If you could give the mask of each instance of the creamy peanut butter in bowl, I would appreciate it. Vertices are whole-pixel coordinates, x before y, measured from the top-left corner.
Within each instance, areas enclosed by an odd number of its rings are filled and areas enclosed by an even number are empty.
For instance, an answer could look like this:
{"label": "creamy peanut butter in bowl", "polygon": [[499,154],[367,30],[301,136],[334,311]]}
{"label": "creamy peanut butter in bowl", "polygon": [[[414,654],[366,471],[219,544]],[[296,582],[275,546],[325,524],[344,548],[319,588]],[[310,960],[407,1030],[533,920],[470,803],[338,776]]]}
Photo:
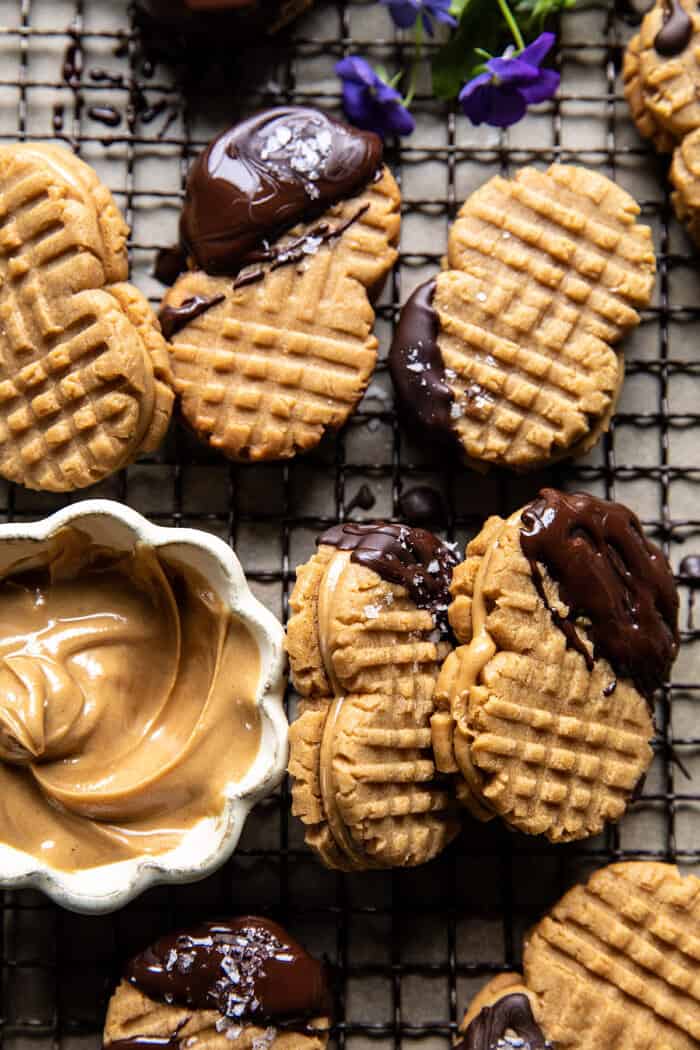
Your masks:
{"label": "creamy peanut butter in bowl", "polygon": [[115,501],[79,502],[38,523],[0,525],[0,885],[38,887],[69,909],[91,913],[115,910],[153,883],[194,881],[209,874],[233,852],[251,807],[278,785],[287,761],[287,724],[282,705],[285,664],[282,626],[251,594],[236,556],[223,541],[198,530],[161,528]]}

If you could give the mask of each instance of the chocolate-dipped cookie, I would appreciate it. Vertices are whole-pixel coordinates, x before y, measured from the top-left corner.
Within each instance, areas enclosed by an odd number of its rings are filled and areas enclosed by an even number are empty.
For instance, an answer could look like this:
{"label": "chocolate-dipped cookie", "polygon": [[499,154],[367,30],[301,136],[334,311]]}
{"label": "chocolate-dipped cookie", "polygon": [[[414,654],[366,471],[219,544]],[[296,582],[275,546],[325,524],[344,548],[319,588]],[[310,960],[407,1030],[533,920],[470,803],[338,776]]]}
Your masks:
{"label": "chocolate-dipped cookie", "polygon": [[478,994],[472,1002],[460,1026],[460,1038],[453,1050],[530,1050],[554,1050],[534,1016],[534,995],[526,988],[522,976],[512,973],[506,973],[493,978]]}
{"label": "chocolate-dipped cookie", "polygon": [[597,172],[556,163],[545,172],[526,167],[512,179],[495,176],[467,199],[449,233],[447,267],[413,294],[404,307],[388,359],[399,405],[406,422],[419,435],[454,446],[470,465],[482,470],[494,465],[524,472],[561,459],[589,452],[609,425],[624,378],[624,359],[615,346],[640,321],[638,310],[648,305],[654,284],[655,260],[650,229],[638,223],[639,206],[625,191]]}
{"label": "chocolate-dipped cookie", "polygon": [[130,962],[109,1004],[103,1039],[104,1050],[228,1050],[232,1045],[243,1050],[321,1050],[327,1045],[332,1003],[326,967],[306,952],[282,927],[265,918],[245,917],[227,921],[206,923],[198,927],[164,937]]}
{"label": "chocolate-dipped cookie", "polygon": [[450,621],[461,644],[444,664],[436,694],[439,710],[432,722],[437,767],[457,774],[459,799],[481,820],[500,815],[508,824],[526,833],[546,835],[551,841],[568,841],[598,834],[607,821],[619,820],[651,762],[652,703],[655,690],[664,684],[678,651],[678,598],[671,569],[662,551],[646,538],[637,517],[624,506],[581,493],[570,495],[546,488],[535,501],[505,520],[493,516],[467,548],[467,560],[454,572]]}
{"label": "chocolate-dipped cookie", "polygon": [[638,34],[628,44],[623,70],[624,89],[635,124],[642,135],[651,140],[659,152],[670,152],[687,135],[700,128],[700,61],[698,57],[698,44],[700,40],[700,9],[696,0],[656,0],[644,18]]}
{"label": "chocolate-dipped cookie", "polygon": [[181,224],[182,245],[192,271],[181,276],[165,297],[160,321],[171,344],[171,367],[184,418],[201,438],[234,460],[282,459],[316,446],[325,432],[342,426],[364,393],[376,360],[377,341],[373,333],[374,313],[371,305],[395,259],[399,227],[399,194],[395,181],[383,163],[380,138],[352,128],[314,109],[286,106],[260,113],[218,137],[199,157],[190,173]]}
{"label": "chocolate-dipped cookie", "polygon": [[447,780],[438,779],[431,751],[430,719],[434,711],[433,694],[441,662],[451,650],[446,621],[450,580],[457,560],[451,549],[425,530],[390,524],[366,525],[344,524],[331,529],[320,538],[318,551],[297,573],[297,581],[289,603],[293,612],[288,626],[287,643],[294,683],[302,697],[298,717],[290,728],[290,773],[293,779],[293,811],[306,824],[306,839],[328,866],[350,870],[417,865],[435,857],[455,834]]}

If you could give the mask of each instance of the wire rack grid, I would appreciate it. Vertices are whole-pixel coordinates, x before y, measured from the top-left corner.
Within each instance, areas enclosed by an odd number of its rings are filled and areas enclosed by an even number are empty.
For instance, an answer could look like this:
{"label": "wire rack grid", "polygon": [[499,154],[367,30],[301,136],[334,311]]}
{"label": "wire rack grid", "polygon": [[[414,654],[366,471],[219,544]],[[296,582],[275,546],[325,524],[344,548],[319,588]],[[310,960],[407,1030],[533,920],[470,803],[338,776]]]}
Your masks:
{"label": "wire rack grid", "polygon": [[[459,841],[436,863],[415,871],[343,876],[323,871],[305,848],[299,824],[290,816],[288,787],[254,812],[234,860],[200,885],[152,890],[116,916],[98,919],[70,916],[33,891],[7,892],[2,896],[0,1038],[7,1050],[64,1046],[84,1050],[99,1044],[106,997],[126,957],[165,930],[217,914],[269,911],[287,924],[314,951],[328,953],[337,973],[336,1043],[341,1047],[416,1045],[447,1050],[464,1006],[485,977],[517,965],[525,929],[572,883],[609,860],[648,857],[675,861],[687,872],[700,870],[700,736],[696,722],[700,661],[694,605],[696,582],[680,568],[685,555],[700,551],[700,467],[698,463],[700,310],[697,258],[672,217],[663,163],[638,139],[621,96],[619,74],[624,45],[632,32],[630,2],[583,3],[563,20],[558,53],[563,85],[557,102],[541,107],[507,135],[471,127],[460,114],[433,101],[426,78],[418,89],[415,135],[388,150],[388,160],[401,182],[404,214],[401,257],[378,309],[377,329],[384,359],[399,305],[419,281],[433,274],[445,246],[448,225],[465,196],[494,173],[557,160],[590,165],[617,179],[636,196],[653,230],[660,264],[656,299],[626,346],[627,380],[619,411],[602,445],[583,461],[534,478],[476,477],[438,456],[398,426],[384,361],[349,427],[309,457],[287,464],[237,468],[210,453],[175,425],[163,449],[90,493],[120,499],[159,521],[211,529],[234,545],[258,596],[283,617],[296,565],[308,556],[320,529],[344,516],[397,517],[399,495],[414,484],[430,484],[444,496],[446,535],[464,544],[488,514],[509,512],[532,496],[543,482],[582,488],[632,505],[672,558],[682,593],[683,647],[674,678],[658,704],[656,757],[642,797],[621,825],[593,842],[555,849],[490,826],[467,823]],[[156,250],[173,242],[188,162],[215,131],[255,108],[281,101],[307,102],[338,110],[339,96],[332,65],[344,54],[358,52],[392,66],[407,57],[407,44],[392,31],[385,8],[353,0],[319,4],[295,26],[290,38],[256,45],[218,61],[153,64],[143,55],[132,12],[123,0],[0,0],[0,142],[58,138],[92,164],[116,195],[132,228],[132,277],[157,305],[162,289],[151,275]],[[40,517],[65,501],[2,485],[0,511],[3,519]],[[375,505],[365,513],[351,508],[362,486],[369,486]],[[692,776],[687,781],[672,761],[674,749]]]}

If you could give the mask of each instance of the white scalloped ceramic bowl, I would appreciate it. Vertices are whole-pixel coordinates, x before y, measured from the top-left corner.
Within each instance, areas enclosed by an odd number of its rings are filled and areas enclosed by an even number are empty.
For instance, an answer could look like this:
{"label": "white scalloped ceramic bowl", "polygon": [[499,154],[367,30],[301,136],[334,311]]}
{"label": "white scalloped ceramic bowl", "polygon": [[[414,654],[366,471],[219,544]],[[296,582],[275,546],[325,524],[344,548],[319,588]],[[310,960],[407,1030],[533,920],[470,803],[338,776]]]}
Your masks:
{"label": "white scalloped ceramic bowl", "polygon": [[63,527],[74,524],[99,543],[117,550],[129,550],[138,542],[157,548],[203,575],[229,607],[246,625],[259,645],[261,669],[257,697],[261,720],[261,743],[254,763],[243,779],[228,784],[224,810],[218,818],[199,821],[176,848],[162,855],[132,859],[76,872],[59,871],[16,849],[0,844],[0,888],[37,888],[68,910],[94,914],[115,911],[154,884],[193,882],[205,877],[222,865],[234,851],[251,807],[277,787],[287,766],[288,726],[283,707],[286,662],[283,627],[251,593],[236,555],[222,540],[200,530],[160,527],[122,504],[108,500],[88,500],[71,505],[39,522],[0,524],[0,575],[18,560],[31,553]]}

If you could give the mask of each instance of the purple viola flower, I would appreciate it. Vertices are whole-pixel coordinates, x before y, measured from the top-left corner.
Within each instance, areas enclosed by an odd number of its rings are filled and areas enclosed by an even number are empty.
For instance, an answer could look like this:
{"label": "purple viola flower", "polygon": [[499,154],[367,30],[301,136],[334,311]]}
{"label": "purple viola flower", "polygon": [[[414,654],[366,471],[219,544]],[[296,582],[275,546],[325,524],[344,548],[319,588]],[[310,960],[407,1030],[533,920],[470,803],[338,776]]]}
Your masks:
{"label": "purple viola flower", "polygon": [[530,105],[552,98],[559,87],[560,74],[553,70],[541,68],[541,64],[557,40],[553,33],[545,32],[519,53],[509,49],[501,57],[491,58],[486,64],[486,71],[465,84],[458,98],[466,115],[476,126],[484,123],[497,127],[508,127],[520,121]]}
{"label": "purple viola flower", "polygon": [[419,17],[426,32],[432,37],[434,33],[432,19],[452,27],[457,26],[457,21],[450,13],[451,0],[380,0],[380,2],[389,8],[389,12],[396,26],[402,29],[412,28],[416,23]]}
{"label": "purple viola flower", "polygon": [[342,81],[343,105],[346,115],[356,126],[375,132],[384,138],[393,134],[403,136],[411,134],[415,125],[412,116],[404,105],[400,93],[393,87],[385,82],[364,59],[358,56],[349,56],[336,64],[335,71]]}

